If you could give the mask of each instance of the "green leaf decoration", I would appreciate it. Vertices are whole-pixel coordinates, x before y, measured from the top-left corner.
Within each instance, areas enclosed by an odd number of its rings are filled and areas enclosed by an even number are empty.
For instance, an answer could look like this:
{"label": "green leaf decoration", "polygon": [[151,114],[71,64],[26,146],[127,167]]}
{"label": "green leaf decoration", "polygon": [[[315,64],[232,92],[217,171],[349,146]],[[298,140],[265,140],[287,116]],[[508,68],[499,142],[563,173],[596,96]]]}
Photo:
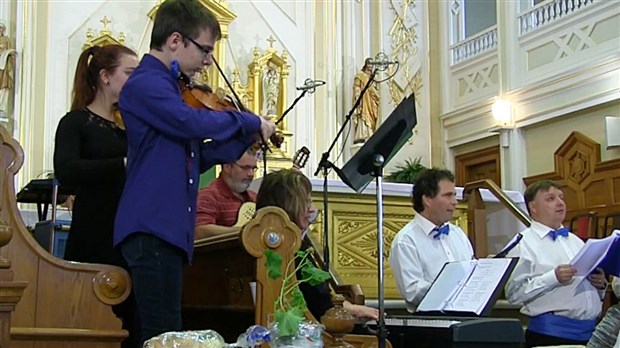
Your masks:
{"label": "green leaf decoration", "polygon": [[282,277],[282,273],[281,269],[282,263],[282,256],[278,253],[270,249],[266,249],[264,253],[266,258],[265,265],[267,272],[269,278],[274,280]]}
{"label": "green leaf decoration", "polygon": [[269,278],[273,280],[283,277],[282,288],[279,296],[277,300],[274,304],[274,319],[277,324],[280,337],[294,336],[297,332],[300,324],[304,318],[304,312],[308,310],[303,294],[298,287],[294,276],[297,271],[301,269],[301,278],[297,282],[306,282],[313,286],[323,283],[331,278],[330,274],[317,268],[308,257],[314,249],[310,248],[304,251],[298,251],[295,255],[298,265],[293,267],[294,260],[290,260],[285,270],[289,274],[282,275],[282,264],[283,260],[281,254],[269,249],[265,250],[264,254],[266,258],[265,265]]}
{"label": "green leaf decoration", "polygon": [[331,276],[328,272],[321,270],[316,267],[312,266],[307,263],[301,270],[303,279],[307,281],[311,286],[315,286],[323,283],[331,278]]}
{"label": "green leaf decoration", "polygon": [[293,308],[302,310],[301,311],[303,316],[303,311],[307,310],[307,304],[304,298],[302,293],[299,288],[294,288],[291,294],[291,300],[290,304]]}
{"label": "green leaf decoration", "polygon": [[303,319],[303,311],[293,308],[285,312],[281,311],[276,312],[275,319],[278,324],[278,329],[280,336],[293,336],[297,333],[299,326]]}

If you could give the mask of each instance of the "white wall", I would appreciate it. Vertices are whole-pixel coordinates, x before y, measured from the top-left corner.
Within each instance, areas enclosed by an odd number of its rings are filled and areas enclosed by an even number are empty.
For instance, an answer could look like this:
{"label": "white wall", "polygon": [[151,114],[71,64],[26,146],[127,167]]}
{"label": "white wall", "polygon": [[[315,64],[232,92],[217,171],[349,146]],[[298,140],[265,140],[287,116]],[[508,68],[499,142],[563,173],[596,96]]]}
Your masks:
{"label": "white wall", "polygon": [[[352,81],[366,57],[374,57],[380,50],[389,55],[394,54],[403,64],[394,79],[381,84],[381,117],[386,118],[397,105],[390,102],[391,89],[403,89],[401,96],[409,95],[413,90],[408,85],[416,72],[420,72],[421,80],[418,90],[418,128],[412,139],[392,162],[391,166],[410,158],[421,157],[426,165],[430,161],[428,70],[426,30],[426,2],[418,2],[406,9],[397,11],[391,6],[402,2],[346,1],[287,1],[241,0],[224,2],[237,17],[230,25],[226,53],[226,72],[230,75],[234,66],[240,67],[242,82],[247,78],[243,72],[252,58],[253,49],[258,46],[261,51],[269,47],[267,37],[272,36],[277,40],[273,45],[279,52],[286,51],[289,56],[290,73],[287,105],[300,93],[294,89],[307,78],[326,80],[327,84],[314,94],[302,99],[288,116],[289,130],[294,133],[292,147],[308,146],[313,153],[306,171],[309,175],[314,172],[322,152],[326,151],[352,105]],[[21,109],[18,139],[27,150],[26,163],[20,177],[23,184],[40,173],[52,169],[54,135],[59,120],[68,110],[75,66],[90,27],[97,32],[103,28],[101,21],[105,15],[110,21],[109,28],[116,37],[122,32],[126,35],[126,44],[141,54],[147,52],[150,38],[151,23],[147,15],[157,0],[91,0],[79,2],[70,1],[17,2],[17,27],[21,29],[22,53],[26,59],[21,77]],[[416,41],[410,40],[408,52],[394,52],[397,42],[389,35],[398,13],[402,14],[413,27]],[[329,158],[341,165],[351,156],[344,136]]]}

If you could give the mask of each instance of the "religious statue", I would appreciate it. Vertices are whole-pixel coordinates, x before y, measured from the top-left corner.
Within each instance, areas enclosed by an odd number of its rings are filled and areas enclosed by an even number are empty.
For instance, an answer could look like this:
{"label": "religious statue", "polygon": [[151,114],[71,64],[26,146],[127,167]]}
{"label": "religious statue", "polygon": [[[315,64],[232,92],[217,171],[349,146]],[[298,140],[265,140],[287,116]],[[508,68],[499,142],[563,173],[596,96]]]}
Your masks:
{"label": "religious statue", "polygon": [[273,69],[268,69],[265,74],[263,81],[264,99],[263,103],[263,107],[264,115],[268,116],[277,114],[277,103],[279,92],[279,88],[278,73]]}
{"label": "religious statue", "polygon": [[6,34],[6,25],[2,22],[0,22],[0,119],[6,121],[12,112],[10,102],[13,95],[15,64],[15,51],[12,47],[11,39]]}
{"label": "religious statue", "polygon": [[[353,120],[355,127],[354,143],[364,143],[375,132],[378,118],[379,102],[379,96],[376,82],[373,81],[365,93],[359,105],[353,115]],[[372,67],[370,64],[371,58],[367,58],[361,71],[355,75],[354,81],[353,104],[358,99],[361,93],[371,76],[372,72]]]}

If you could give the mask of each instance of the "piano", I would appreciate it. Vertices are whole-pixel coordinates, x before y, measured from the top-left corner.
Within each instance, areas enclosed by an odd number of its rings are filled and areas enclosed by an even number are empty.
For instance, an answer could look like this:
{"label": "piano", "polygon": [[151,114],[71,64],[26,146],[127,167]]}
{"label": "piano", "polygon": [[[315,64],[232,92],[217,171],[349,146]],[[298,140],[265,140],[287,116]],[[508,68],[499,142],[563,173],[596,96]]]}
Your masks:
{"label": "piano", "polygon": [[[384,318],[388,333],[388,339],[394,348],[436,348],[440,347],[445,348],[520,348],[525,339],[521,322],[517,319],[509,318],[456,317],[430,316],[396,316]],[[374,321],[366,323],[372,328],[376,328],[377,323]]]}

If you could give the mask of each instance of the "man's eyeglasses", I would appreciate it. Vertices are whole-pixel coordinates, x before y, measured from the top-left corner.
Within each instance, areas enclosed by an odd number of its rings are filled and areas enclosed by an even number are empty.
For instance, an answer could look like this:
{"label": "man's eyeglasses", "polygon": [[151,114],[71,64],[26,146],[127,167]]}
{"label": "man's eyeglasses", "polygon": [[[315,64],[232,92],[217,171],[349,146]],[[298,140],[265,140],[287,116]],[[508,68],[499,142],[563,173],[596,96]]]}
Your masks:
{"label": "man's eyeglasses", "polygon": [[205,57],[212,52],[212,48],[206,48],[188,36],[181,33],[180,33],[184,38],[188,40],[192,43],[203,52]]}
{"label": "man's eyeglasses", "polygon": [[246,172],[251,170],[252,172],[256,172],[258,169],[258,167],[249,165],[240,165],[236,163],[234,163],[232,164],[238,167],[244,171],[246,171]]}

